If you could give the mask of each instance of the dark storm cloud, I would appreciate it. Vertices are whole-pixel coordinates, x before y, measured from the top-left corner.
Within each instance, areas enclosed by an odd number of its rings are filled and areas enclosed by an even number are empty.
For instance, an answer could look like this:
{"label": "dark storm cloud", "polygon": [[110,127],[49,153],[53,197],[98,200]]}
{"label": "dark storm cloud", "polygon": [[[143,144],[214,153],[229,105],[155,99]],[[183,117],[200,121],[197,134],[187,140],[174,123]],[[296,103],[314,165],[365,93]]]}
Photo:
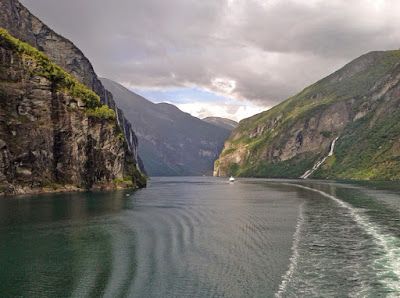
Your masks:
{"label": "dark storm cloud", "polygon": [[189,0],[117,0],[113,1],[97,0],[23,0],[24,4],[35,14],[56,31],[70,39],[79,46],[92,62],[100,75],[138,87],[158,88],[196,86],[222,94],[261,103],[266,106],[270,106],[292,95],[308,85],[339,68],[351,60],[371,50],[398,49],[400,42],[400,22],[398,16],[400,9],[398,1],[372,0],[335,1],[301,0],[272,0],[268,1],[246,0],[207,1]]}

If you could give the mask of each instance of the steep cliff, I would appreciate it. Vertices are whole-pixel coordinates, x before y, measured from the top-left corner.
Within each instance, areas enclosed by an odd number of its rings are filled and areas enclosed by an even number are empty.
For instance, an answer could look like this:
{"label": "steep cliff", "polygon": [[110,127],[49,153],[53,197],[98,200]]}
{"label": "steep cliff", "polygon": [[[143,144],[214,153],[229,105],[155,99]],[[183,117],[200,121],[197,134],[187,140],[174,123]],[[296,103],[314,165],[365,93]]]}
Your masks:
{"label": "steep cliff", "polygon": [[117,83],[107,79],[101,79],[105,87],[113,93],[115,99],[119,106],[123,108],[129,120],[133,123],[136,134],[140,137],[139,154],[143,159],[146,166],[147,173],[151,176],[167,176],[212,174],[213,164],[223,147],[224,142],[229,136],[231,129],[222,128],[205,122],[199,119],[181,111],[175,106],[165,103],[155,104],[134,93]]}
{"label": "steep cliff", "polygon": [[122,111],[115,104],[112,94],[105,89],[96,74],[90,62],[81,51],[69,40],[56,33],[34,16],[17,0],[0,0],[0,27],[7,29],[12,36],[21,40],[29,44],[44,53],[54,62],[80,82],[98,94],[102,103],[107,105],[116,111],[117,119],[124,131],[129,147],[132,151],[142,171],[144,171],[140,158],[137,153],[137,146],[138,142],[130,124],[125,117]]}
{"label": "steep cliff", "polygon": [[133,187],[143,187],[146,183],[145,179],[137,169],[135,157],[129,149],[127,142],[116,120],[116,113],[106,106],[102,106],[99,98],[93,91],[89,90],[56,65],[45,55],[29,45],[11,37],[4,29],[0,29],[0,195],[31,193],[35,192],[100,188]]}
{"label": "steep cliff", "polygon": [[[319,178],[380,179],[400,179],[400,50],[383,52],[371,52],[356,59],[338,71],[305,89],[300,93],[271,109],[240,122],[238,127],[232,134],[219,158],[215,163],[214,175],[219,176],[234,175],[264,177],[287,177],[298,178],[323,161],[310,177]],[[332,155],[328,155],[332,148]]]}

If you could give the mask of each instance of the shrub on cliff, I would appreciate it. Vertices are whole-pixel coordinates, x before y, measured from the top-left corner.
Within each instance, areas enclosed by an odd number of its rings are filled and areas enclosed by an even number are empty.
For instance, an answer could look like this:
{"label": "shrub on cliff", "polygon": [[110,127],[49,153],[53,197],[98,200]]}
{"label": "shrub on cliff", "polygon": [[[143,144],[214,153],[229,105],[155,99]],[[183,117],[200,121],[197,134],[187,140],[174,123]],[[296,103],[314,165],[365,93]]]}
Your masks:
{"label": "shrub on cliff", "polygon": [[100,106],[102,107],[97,107],[93,109],[89,109],[87,110],[87,114],[100,118],[111,120],[116,120],[116,115],[115,111],[111,109],[107,106],[105,105]]}

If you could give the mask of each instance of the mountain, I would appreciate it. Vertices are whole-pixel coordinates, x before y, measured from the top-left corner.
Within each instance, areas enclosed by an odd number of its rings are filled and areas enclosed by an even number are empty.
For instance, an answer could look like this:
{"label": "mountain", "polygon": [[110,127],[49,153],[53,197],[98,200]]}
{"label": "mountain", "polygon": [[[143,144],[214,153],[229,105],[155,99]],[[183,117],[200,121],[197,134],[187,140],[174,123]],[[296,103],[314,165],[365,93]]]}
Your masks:
{"label": "mountain", "polygon": [[201,119],[204,121],[226,129],[231,130],[235,129],[238,125],[238,123],[237,122],[230,119],[218,117],[208,117]]}
{"label": "mountain", "polygon": [[1,28],[0,33],[0,195],[20,194],[85,189],[105,189],[121,187],[144,187],[146,183],[145,177],[141,174],[136,165],[137,162],[118,123],[115,111],[102,104],[98,95],[78,82],[37,49],[10,36],[6,30]]}
{"label": "mountain", "polygon": [[175,106],[170,104],[164,103],[155,104],[136,94],[125,88],[119,84],[108,79],[101,79],[104,86],[111,91],[117,104],[123,109],[126,114],[127,118],[131,121],[140,140],[139,149],[139,153],[142,158],[146,168],[147,173],[151,176],[199,175],[212,173],[214,161],[222,150],[224,142],[229,136],[231,131],[205,122],[199,119],[181,111]]}
{"label": "mountain", "polygon": [[14,37],[29,44],[45,54],[56,64],[68,73],[79,82],[83,84],[100,96],[101,103],[105,104],[116,112],[118,122],[121,126],[126,137],[129,147],[132,151],[136,159],[141,170],[144,171],[140,158],[137,153],[137,139],[133,131],[130,123],[126,119],[122,111],[116,106],[111,93],[104,88],[96,74],[90,62],[85,56],[80,49],[75,46],[72,42],[53,31],[36,17],[17,0],[0,0],[0,27],[5,28]]}
{"label": "mountain", "polygon": [[400,179],[400,50],[381,52],[371,52],[356,59],[336,72],[308,87],[298,94],[269,110],[241,121],[232,133],[214,167],[214,175],[219,176],[235,175],[261,177],[322,178],[365,179]]}

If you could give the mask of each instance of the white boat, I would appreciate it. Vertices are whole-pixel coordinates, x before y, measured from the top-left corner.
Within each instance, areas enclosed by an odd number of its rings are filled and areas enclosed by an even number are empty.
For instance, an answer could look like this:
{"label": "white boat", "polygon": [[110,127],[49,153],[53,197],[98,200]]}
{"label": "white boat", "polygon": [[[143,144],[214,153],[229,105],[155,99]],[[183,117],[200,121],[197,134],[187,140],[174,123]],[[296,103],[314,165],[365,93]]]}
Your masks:
{"label": "white boat", "polygon": [[235,180],[233,176],[232,175],[229,179],[229,182],[234,182]]}

